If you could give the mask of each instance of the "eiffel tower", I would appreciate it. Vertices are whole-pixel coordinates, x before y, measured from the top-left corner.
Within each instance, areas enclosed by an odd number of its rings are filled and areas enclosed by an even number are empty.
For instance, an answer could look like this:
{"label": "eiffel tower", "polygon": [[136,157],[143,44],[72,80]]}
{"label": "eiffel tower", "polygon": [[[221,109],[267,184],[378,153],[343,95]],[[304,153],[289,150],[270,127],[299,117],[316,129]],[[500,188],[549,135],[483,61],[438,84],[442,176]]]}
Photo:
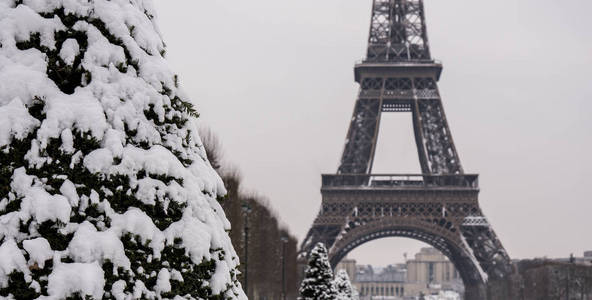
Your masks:
{"label": "eiffel tower", "polygon": [[[355,80],[360,86],[339,167],[336,174],[322,174],[322,203],[320,211],[301,246],[300,258],[304,259],[317,242],[323,242],[329,250],[329,258],[333,267],[353,249],[366,242],[385,237],[406,237],[422,241],[438,249],[449,258],[459,272],[465,285],[465,299],[486,299],[486,284],[488,280],[505,278],[513,269],[510,259],[481,210],[478,201],[478,175],[464,173],[446,118],[437,84],[442,70],[442,64],[431,58],[425,22],[423,0],[374,0],[373,5],[366,58],[354,68]],[[411,112],[415,139],[422,174],[372,174],[372,167],[380,123],[381,113]]]}

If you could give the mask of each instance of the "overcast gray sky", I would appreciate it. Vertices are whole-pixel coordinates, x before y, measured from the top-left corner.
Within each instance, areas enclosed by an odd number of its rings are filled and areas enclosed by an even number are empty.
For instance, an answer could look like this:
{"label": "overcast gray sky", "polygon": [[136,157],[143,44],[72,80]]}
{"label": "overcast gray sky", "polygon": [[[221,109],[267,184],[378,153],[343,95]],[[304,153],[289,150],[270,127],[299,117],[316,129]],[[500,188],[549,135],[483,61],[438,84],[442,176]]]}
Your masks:
{"label": "overcast gray sky", "polygon": [[[509,0],[487,1],[463,0],[425,0],[428,30],[432,55],[443,62],[444,70],[439,85],[449,123],[465,172],[480,173],[480,204],[511,257],[523,258],[539,256],[562,257],[592,249],[592,119],[592,0]],[[232,1],[156,0],[161,30],[168,47],[168,58],[172,67],[180,76],[181,83],[202,114],[200,120],[219,135],[224,145],[226,159],[242,170],[245,188],[266,195],[284,222],[300,240],[305,236],[320,206],[320,174],[336,172],[358,88],[353,79],[353,63],[364,57],[369,25],[371,0],[236,0]],[[409,116],[388,114],[381,127],[375,170],[392,173],[419,170],[414,151]],[[405,239],[387,239],[368,243],[349,254],[363,263],[383,264],[402,260],[402,252],[414,253],[421,244]]]}

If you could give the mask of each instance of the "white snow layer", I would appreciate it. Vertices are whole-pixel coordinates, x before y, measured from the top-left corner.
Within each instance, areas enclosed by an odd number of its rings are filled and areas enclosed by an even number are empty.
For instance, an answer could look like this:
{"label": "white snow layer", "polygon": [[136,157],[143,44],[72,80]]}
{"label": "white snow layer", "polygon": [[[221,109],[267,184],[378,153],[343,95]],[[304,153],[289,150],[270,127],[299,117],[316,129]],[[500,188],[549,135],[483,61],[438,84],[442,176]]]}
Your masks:
{"label": "white snow layer", "polygon": [[125,254],[123,245],[120,239],[112,230],[108,230],[100,232],[96,230],[95,226],[88,222],[83,222],[78,228],[68,247],[69,255],[74,261],[83,262],[90,262],[97,261],[102,263],[106,260],[109,260],[117,267],[121,266],[125,269],[130,269],[131,265],[129,260]]}
{"label": "white snow layer", "polygon": [[79,47],[78,42],[74,39],[70,38],[63,42],[62,49],[61,49],[59,54],[60,56],[64,61],[67,65],[72,65],[76,57],[79,53]]}
{"label": "white snow layer", "polygon": [[8,286],[8,275],[14,271],[19,271],[25,273],[25,280],[31,281],[30,273],[26,263],[26,260],[21,251],[18,247],[14,239],[9,239],[0,244],[0,288],[4,288]]}
{"label": "white snow layer", "polygon": [[44,238],[39,237],[35,239],[23,241],[23,248],[26,250],[30,257],[30,262],[37,264],[40,269],[44,268],[45,262],[53,257],[53,252],[48,241]]}
{"label": "white snow layer", "polygon": [[36,180],[34,176],[27,175],[24,166],[15,170],[13,174],[11,187],[18,197],[24,197],[20,207],[20,219],[26,221],[31,217],[38,223],[42,223],[48,220],[55,221],[59,220],[63,223],[67,224],[70,218],[71,208],[70,204],[67,198],[61,195],[52,195],[43,188],[41,182]]}
{"label": "white snow layer", "polygon": [[[171,99],[175,97],[189,101],[182,91],[176,88],[175,78],[161,54],[165,47],[154,19],[155,11],[151,0],[97,0],[93,1],[61,0],[25,0],[18,6],[14,0],[0,1],[0,147],[8,145],[15,139],[22,139],[37,129],[36,135],[26,156],[29,166],[39,168],[52,160],[43,153],[50,139],[62,139],[61,150],[74,155],[72,165],[79,161],[91,172],[100,172],[106,175],[126,175],[130,177],[131,189],[138,188],[135,195],[141,203],[150,205],[158,201],[174,201],[187,205],[182,218],[161,232],[143,211],[133,208],[119,215],[94,191],[89,195],[80,195],[76,189],[76,178],[68,178],[57,192],[45,185],[43,180],[27,173],[24,167],[15,170],[12,176],[10,199],[0,199],[0,208],[16,198],[22,199],[20,210],[0,216],[0,279],[0,287],[6,287],[9,273],[15,270],[23,272],[26,280],[31,281],[29,266],[36,264],[42,268],[48,259],[54,258],[54,268],[48,279],[48,299],[59,299],[76,292],[100,299],[104,292],[109,292],[117,299],[154,297],[171,289],[169,280],[184,280],[178,271],[162,269],[159,273],[156,291],[149,291],[141,280],[135,280],[132,294],[124,293],[125,282],[117,281],[109,291],[104,291],[104,275],[100,264],[108,259],[117,267],[130,268],[130,261],[125,255],[120,238],[125,234],[139,235],[144,242],[149,241],[155,258],[159,257],[166,244],[171,246],[176,238],[180,238],[188,256],[197,264],[212,257],[209,249],[221,249],[226,253],[224,260],[218,261],[216,271],[208,285],[217,293],[230,286],[227,297],[247,299],[239,285],[231,279],[230,270],[237,268],[238,260],[226,231],[230,225],[215,197],[226,193],[221,180],[207,161],[194,121],[171,133],[159,133],[153,122],[144,115],[144,111],[152,106],[160,121],[181,113],[162,109],[164,105],[171,106]],[[81,55],[82,67],[92,75],[91,81],[76,88],[72,94],[64,94],[47,74],[47,56],[37,49],[19,50],[16,42],[28,40],[33,33],[39,33],[41,45],[58,52],[64,62],[70,66]],[[51,12],[61,7],[68,13],[102,20],[111,34],[121,41],[139,68],[129,65],[125,74],[116,67],[127,62],[123,47],[110,43],[95,26],[82,20],[74,24],[74,29],[85,33],[89,39],[85,52],[74,39],[67,39],[58,50],[54,33],[66,28],[58,17],[44,18],[38,13]],[[62,230],[75,234],[66,251],[56,251],[34,231],[29,235],[19,232],[19,222],[28,220],[36,224],[49,220],[65,224]],[[98,228],[88,222],[78,224],[70,222],[71,211],[85,209],[90,203],[97,204],[111,220],[110,227]],[[89,133],[100,142],[101,147],[85,156],[73,146],[73,131]],[[43,99],[46,118],[41,122],[30,115],[26,109],[35,99]],[[182,180],[166,184],[159,180],[137,179],[135,174],[142,169],[150,173],[172,177]],[[126,143],[125,127],[138,133],[132,139],[152,145],[147,151]],[[194,161],[190,166],[184,166],[177,157]],[[74,263],[60,263],[62,257],[70,257]],[[161,93],[165,86],[171,90],[168,97]],[[190,138],[188,143],[181,141],[185,136]],[[25,260],[24,251],[29,254],[29,261]],[[19,249],[17,242],[22,242],[23,249]]]}
{"label": "white snow layer", "polygon": [[168,270],[164,268],[159,271],[157,278],[156,286],[155,290],[159,293],[164,292],[169,292],[171,289],[170,278],[170,274]]}
{"label": "white snow layer", "polygon": [[440,291],[438,295],[429,295],[425,296],[425,300],[458,300],[462,299],[460,295],[456,292],[452,291]]}
{"label": "white snow layer", "polygon": [[[48,277],[48,291],[49,295],[48,299],[63,299],[74,293],[79,292],[84,295],[89,295],[96,299],[101,299],[103,295],[103,291],[105,282],[103,270],[97,261],[90,263],[59,263]],[[42,299],[46,297],[39,297]]]}
{"label": "white snow layer", "polygon": [[36,127],[38,127],[40,122],[29,114],[21,100],[18,98],[14,98],[6,105],[0,107],[0,147],[9,144],[13,137],[20,139],[25,137]]}

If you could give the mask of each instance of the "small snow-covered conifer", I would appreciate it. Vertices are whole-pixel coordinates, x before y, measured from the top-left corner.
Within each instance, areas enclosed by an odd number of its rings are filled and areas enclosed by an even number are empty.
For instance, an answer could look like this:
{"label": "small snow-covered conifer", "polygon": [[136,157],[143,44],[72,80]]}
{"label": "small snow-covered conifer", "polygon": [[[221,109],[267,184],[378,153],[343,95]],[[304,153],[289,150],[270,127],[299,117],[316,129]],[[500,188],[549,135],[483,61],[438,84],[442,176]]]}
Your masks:
{"label": "small snow-covered conifer", "polygon": [[353,287],[351,283],[348,275],[346,271],[342,269],[340,269],[335,276],[333,283],[337,291],[337,300],[358,300],[358,295],[357,290]]}
{"label": "small snow-covered conifer", "polygon": [[207,161],[193,118],[198,116],[191,103],[179,88],[177,79],[164,60],[165,47],[155,22],[155,11],[151,0],[1,0],[0,5],[0,298],[21,299],[246,299],[236,277],[238,260],[227,233],[229,224],[218,201],[225,193],[223,183]]}
{"label": "small snow-covered conifer", "polygon": [[327,251],[323,243],[318,243],[310,253],[308,265],[305,271],[305,276],[301,284],[300,291],[300,295],[299,299],[304,300],[336,300],[337,292],[333,283],[333,274],[328,259]]}

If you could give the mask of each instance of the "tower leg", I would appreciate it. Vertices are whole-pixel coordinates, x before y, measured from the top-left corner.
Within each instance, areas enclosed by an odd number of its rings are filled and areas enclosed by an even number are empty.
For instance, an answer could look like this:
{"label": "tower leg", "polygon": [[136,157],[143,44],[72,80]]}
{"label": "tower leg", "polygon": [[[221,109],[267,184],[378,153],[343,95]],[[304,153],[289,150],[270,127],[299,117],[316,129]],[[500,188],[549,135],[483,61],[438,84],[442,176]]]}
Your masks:
{"label": "tower leg", "polygon": [[[486,288],[485,284],[477,283],[478,284],[469,285],[465,285],[465,291],[464,300],[487,300],[487,295]],[[492,300],[494,299],[489,299]]]}

